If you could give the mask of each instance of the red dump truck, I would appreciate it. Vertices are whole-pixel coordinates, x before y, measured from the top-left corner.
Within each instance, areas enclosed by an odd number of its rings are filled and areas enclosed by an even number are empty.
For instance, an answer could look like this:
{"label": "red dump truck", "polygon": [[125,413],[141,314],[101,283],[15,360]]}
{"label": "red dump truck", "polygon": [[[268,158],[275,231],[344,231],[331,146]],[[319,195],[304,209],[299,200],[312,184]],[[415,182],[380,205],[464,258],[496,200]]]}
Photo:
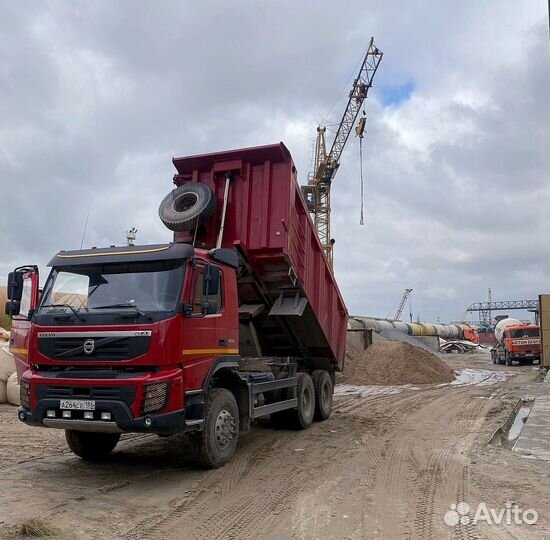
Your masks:
{"label": "red dump truck", "polygon": [[16,357],[21,389],[20,420],[28,425],[64,429],[69,447],[77,455],[87,460],[104,459],[115,447],[122,432],[151,432],[162,436],[186,432],[199,463],[210,468],[221,466],[233,456],[239,435],[257,419],[269,415],[278,426],[301,429],[330,416],[335,375],[343,367],[348,313],[320,244],[297,181],[297,172],[288,149],[281,144],[174,159],[176,188],[160,203],[160,219],[175,233],[172,244],[114,247],[59,252],[50,260],[51,271],[40,295],[37,266],[19,267],[9,274],[7,312],[13,319],[11,350]]}

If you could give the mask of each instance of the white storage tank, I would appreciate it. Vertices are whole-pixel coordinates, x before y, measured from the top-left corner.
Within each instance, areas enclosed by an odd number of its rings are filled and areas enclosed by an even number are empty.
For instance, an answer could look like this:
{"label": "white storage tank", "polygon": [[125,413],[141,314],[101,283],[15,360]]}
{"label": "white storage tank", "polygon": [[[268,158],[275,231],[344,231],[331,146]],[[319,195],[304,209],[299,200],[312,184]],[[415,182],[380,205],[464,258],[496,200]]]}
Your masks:
{"label": "white storage tank", "polygon": [[390,331],[394,329],[392,322],[391,322],[387,320],[377,320],[375,321],[376,327],[376,332],[379,333],[383,332],[387,330],[391,330]]}
{"label": "white storage tank", "polygon": [[399,321],[394,321],[393,323],[394,329],[400,331],[406,334],[408,333],[408,327],[407,323]]}
{"label": "white storage tank", "polygon": [[445,325],[445,335],[440,336],[448,340],[451,339],[451,340],[458,339],[459,335],[458,327],[454,325]]}
{"label": "white storage tank", "polygon": [[436,332],[436,335],[441,336],[443,336],[445,333],[445,329],[444,325],[438,324],[434,324],[436,325],[433,325]]}

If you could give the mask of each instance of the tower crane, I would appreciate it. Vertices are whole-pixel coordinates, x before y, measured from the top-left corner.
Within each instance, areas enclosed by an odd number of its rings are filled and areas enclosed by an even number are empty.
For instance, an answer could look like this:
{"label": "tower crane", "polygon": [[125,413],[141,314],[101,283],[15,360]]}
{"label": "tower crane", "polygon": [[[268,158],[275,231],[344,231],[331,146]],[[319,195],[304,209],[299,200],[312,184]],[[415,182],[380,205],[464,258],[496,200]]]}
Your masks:
{"label": "tower crane", "polygon": [[[318,126],[315,150],[314,169],[308,180],[308,185],[302,187],[303,192],[309,211],[313,213],[315,226],[324,251],[331,267],[333,262],[333,246],[334,242],[330,234],[330,193],[331,183],[339,167],[342,153],[354,124],[371,87],[373,79],[383,54],[374,44],[374,38],[371,38],[366,52],[357,75],[350,90],[348,103],[338,126],[334,140],[328,154],[326,148],[326,127]],[[360,123],[356,130],[358,136],[362,137],[365,126],[365,119],[361,118]]]}
{"label": "tower crane", "polygon": [[393,320],[398,321],[399,321],[404,307],[407,300],[410,294],[413,290],[414,289],[408,288],[405,289],[398,307]]}

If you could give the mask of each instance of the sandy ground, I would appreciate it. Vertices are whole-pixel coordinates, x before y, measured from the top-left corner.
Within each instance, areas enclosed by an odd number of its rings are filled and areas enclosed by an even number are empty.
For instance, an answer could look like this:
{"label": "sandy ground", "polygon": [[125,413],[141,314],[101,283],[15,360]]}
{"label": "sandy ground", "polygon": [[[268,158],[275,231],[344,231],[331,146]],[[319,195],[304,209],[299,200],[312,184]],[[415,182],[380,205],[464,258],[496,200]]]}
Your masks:
{"label": "sandy ground", "polygon": [[[200,471],[187,457],[184,437],[160,438],[148,435],[126,436],[108,462],[88,465],[67,452],[62,431],[30,428],[16,421],[14,407],[0,406],[1,503],[0,510],[0,538],[13,538],[17,525],[34,516],[47,520],[60,539],[117,538],[255,539],[259,538],[328,539],[541,539],[550,537],[548,496],[550,485],[548,462],[522,458],[511,450],[487,444],[492,434],[509,415],[517,399],[536,390],[537,367],[493,366],[487,354],[455,355],[446,359],[453,367],[492,370],[500,376],[465,377],[471,384],[398,388],[393,393],[371,390],[336,397],[333,417],[302,432],[275,430],[265,424],[242,436],[234,461],[216,471]],[[508,502],[536,510],[540,517],[535,525],[445,525],[443,518],[451,505],[466,501],[475,510],[480,502],[500,510]]]}

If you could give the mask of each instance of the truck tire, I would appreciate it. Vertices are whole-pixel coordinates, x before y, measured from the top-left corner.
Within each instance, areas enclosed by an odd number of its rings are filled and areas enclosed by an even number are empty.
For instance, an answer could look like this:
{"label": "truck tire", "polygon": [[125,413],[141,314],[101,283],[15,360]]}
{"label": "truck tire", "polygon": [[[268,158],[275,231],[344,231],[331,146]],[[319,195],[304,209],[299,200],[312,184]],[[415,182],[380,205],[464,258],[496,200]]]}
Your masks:
{"label": "truck tire", "polygon": [[70,449],[74,454],[87,461],[99,461],[106,458],[116,446],[120,438],[120,434],[85,432],[66,429],[65,434],[67,443]]}
{"label": "truck tire", "polygon": [[170,192],[162,201],[159,207],[159,216],[161,220],[167,228],[173,231],[188,231],[193,229],[198,225],[203,223],[213,215],[216,200],[213,192],[207,185],[199,183],[188,183],[180,186]]}
{"label": "truck tire", "polygon": [[333,400],[333,392],[334,390],[332,380],[329,373],[324,370],[316,370],[311,373],[315,391],[315,410],[314,419],[318,421],[323,421],[329,418],[331,413]]}
{"label": "truck tire", "polygon": [[297,377],[296,396],[298,400],[298,404],[297,408],[288,410],[289,427],[293,429],[305,429],[312,424],[315,412],[315,388],[311,376],[307,373],[298,373]]}
{"label": "truck tire", "polygon": [[216,388],[209,391],[205,401],[205,419],[203,430],[189,434],[196,461],[203,467],[209,469],[219,468],[231,459],[236,449],[239,431],[239,411],[235,397],[229,390],[222,388]]}
{"label": "truck tire", "polygon": [[505,364],[508,366],[512,366],[513,364],[513,362],[508,352],[506,350],[505,355]]}
{"label": "truck tire", "polygon": [[497,359],[495,351],[491,351],[491,356],[492,362],[493,364],[497,364]]}

